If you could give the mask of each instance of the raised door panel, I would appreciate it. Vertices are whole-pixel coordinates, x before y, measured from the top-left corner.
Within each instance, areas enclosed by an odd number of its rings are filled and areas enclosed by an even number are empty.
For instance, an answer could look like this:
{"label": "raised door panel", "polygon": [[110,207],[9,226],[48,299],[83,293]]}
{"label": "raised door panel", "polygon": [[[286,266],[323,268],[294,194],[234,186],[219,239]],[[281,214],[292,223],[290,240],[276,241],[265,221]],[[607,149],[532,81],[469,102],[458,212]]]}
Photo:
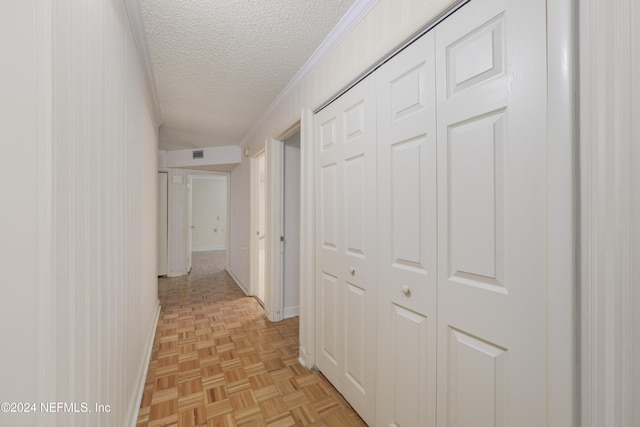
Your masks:
{"label": "raised door panel", "polygon": [[344,202],[345,228],[344,233],[346,254],[358,258],[365,258],[367,249],[366,246],[366,233],[370,231],[366,229],[366,221],[363,220],[367,213],[366,198],[366,190],[369,185],[366,181],[366,158],[363,154],[344,160],[344,181],[343,185],[344,193]]}
{"label": "raised door panel", "polygon": [[450,329],[448,346],[449,360],[447,376],[448,400],[450,404],[448,408],[448,426],[503,427],[507,425],[506,418],[506,394],[507,350],[454,329]]}
{"label": "raised door panel", "polygon": [[414,425],[434,426],[436,419],[436,237],[436,154],[434,37],[431,33],[424,36],[378,70],[376,78],[378,102],[378,258],[378,315],[379,347],[377,413],[379,425],[404,426]]}
{"label": "raised door panel", "polygon": [[396,305],[392,309],[390,340],[386,344],[391,350],[390,362],[385,368],[390,374],[391,382],[387,391],[379,391],[381,399],[390,399],[383,404],[390,407],[386,411],[392,416],[384,421],[384,425],[407,426],[425,426],[433,424],[434,414],[430,412],[436,403],[427,401],[433,394],[428,391],[433,385],[427,380],[434,377],[429,368],[435,363],[435,350],[429,329],[433,329],[430,324],[435,324],[435,320]]}
{"label": "raised door panel", "polygon": [[545,164],[546,141],[545,2],[514,3],[502,0],[473,0],[435,28],[436,50],[438,177],[438,426],[545,426],[546,319]]}
{"label": "raised door panel", "polygon": [[338,323],[338,319],[339,289],[336,277],[323,272],[320,284],[321,290],[322,307],[323,309],[321,317],[322,321],[322,326],[321,343],[320,348],[324,356],[334,367],[338,366],[339,353],[340,331]]}
{"label": "raised door panel", "polygon": [[499,111],[492,114],[470,119],[461,124],[449,126],[448,155],[449,184],[448,188],[449,210],[449,222],[447,238],[449,242],[448,264],[448,274],[451,280],[473,286],[489,287],[499,292],[507,292],[503,286],[504,246],[503,190],[504,184],[503,166],[505,122],[504,111]]}
{"label": "raised door panel", "polygon": [[337,166],[336,162],[320,166],[320,177],[319,181],[321,202],[319,212],[320,234],[320,244],[324,250],[337,252],[338,248],[338,209],[337,190],[338,186],[337,177]]}

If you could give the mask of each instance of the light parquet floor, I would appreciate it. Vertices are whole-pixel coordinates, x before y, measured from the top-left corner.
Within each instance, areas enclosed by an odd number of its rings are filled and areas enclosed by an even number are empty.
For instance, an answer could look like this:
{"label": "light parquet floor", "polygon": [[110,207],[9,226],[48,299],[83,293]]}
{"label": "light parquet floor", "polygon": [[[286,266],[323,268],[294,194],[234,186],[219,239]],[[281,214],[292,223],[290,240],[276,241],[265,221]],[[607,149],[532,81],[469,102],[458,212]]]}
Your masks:
{"label": "light parquet floor", "polygon": [[194,253],[192,273],[187,277],[159,279],[159,296],[162,307],[138,418],[138,427],[183,426],[267,426],[271,427],[302,426],[367,426],[322,375],[302,367],[298,362],[298,317],[273,324],[266,319],[262,308],[254,298],[245,296],[224,269],[224,251]]}

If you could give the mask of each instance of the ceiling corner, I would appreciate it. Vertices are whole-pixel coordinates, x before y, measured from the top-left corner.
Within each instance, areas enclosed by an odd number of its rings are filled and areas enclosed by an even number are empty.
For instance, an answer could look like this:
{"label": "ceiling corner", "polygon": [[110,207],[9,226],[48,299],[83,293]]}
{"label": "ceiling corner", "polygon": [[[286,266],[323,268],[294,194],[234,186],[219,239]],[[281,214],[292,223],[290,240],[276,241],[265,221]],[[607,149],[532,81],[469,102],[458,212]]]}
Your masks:
{"label": "ceiling corner", "polygon": [[257,121],[242,139],[238,146],[244,147],[248,147],[250,140],[255,132],[273,113],[282,103],[322,62],[378,2],[380,0],[355,0],[355,1],[301,68],[294,76]]}
{"label": "ceiling corner", "polygon": [[154,115],[157,127],[159,128],[163,121],[161,113],[153,71],[147,42],[145,29],[143,23],[139,0],[122,0],[126,11],[129,23],[137,50],[140,63],[154,110]]}

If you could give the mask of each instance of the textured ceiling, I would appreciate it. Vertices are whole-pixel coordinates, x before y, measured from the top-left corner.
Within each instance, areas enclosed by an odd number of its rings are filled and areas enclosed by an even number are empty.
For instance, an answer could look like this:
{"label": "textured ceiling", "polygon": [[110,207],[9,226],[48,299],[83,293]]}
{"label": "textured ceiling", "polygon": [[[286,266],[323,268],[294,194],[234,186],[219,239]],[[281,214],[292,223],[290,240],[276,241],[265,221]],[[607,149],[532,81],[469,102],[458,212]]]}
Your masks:
{"label": "textured ceiling", "polygon": [[141,6],[163,123],[160,132],[160,149],[170,150],[237,144],[307,60],[351,5],[354,0],[141,0]]}

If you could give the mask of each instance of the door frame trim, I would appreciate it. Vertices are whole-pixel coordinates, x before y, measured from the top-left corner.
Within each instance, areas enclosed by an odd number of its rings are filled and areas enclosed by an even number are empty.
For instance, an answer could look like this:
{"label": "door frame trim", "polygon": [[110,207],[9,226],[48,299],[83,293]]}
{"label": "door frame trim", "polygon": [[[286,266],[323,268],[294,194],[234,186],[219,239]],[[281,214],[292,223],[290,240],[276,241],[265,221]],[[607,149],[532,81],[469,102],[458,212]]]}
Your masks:
{"label": "door frame trim", "polygon": [[577,307],[578,289],[578,252],[576,243],[579,223],[578,194],[580,190],[578,175],[578,110],[577,99],[578,77],[576,0],[547,0],[547,204],[547,397],[547,418],[549,426],[579,426],[578,340],[579,318]]}
{"label": "door frame trim", "polygon": [[299,363],[308,368],[316,367],[316,342],[315,277],[316,273],[315,268],[316,253],[315,246],[315,171],[314,120],[314,114],[311,109],[303,108],[301,112],[300,129],[300,161],[300,249],[300,306],[299,329]]}
{"label": "door frame trim", "polygon": [[267,155],[263,146],[258,152],[249,158],[249,163],[250,169],[249,173],[250,201],[250,210],[249,214],[250,228],[249,251],[250,282],[248,292],[249,296],[258,296],[258,265],[259,259],[258,248],[255,237],[258,231],[258,191],[259,167],[258,158],[263,155]]}
{"label": "door frame trim", "polygon": [[266,249],[265,262],[265,299],[264,304],[265,314],[270,321],[275,322],[281,321],[284,317],[283,286],[283,243],[280,236],[283,236],[283,220],[284,216],[283,209],[284,147],[283,141],[270,138],[265,142],[266,180],[265,206],[266,210],[265,225],[266,229],[265,244]]}

